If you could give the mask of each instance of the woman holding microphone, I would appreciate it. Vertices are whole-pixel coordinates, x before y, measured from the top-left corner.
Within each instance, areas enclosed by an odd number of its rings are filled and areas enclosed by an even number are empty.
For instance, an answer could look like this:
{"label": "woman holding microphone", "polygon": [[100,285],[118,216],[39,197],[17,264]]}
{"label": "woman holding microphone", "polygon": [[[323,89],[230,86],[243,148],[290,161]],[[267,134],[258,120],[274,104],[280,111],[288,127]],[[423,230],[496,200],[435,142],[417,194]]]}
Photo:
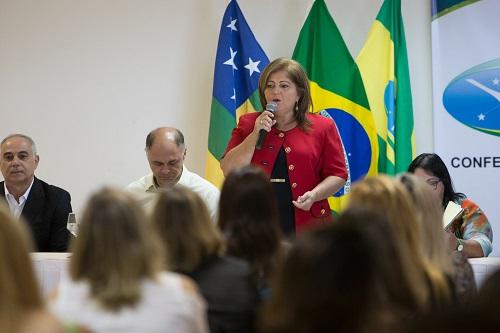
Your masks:
{"label": "woman holding microphone", "polygon": [[[278,58],[270,63],[264,70],[259,81],[259,95],[261,103],[266,110],[247,114],[240,117],[237,127],[233,129],[232,135],[221,162],[221,167],[225,176],[235,169],[250,164],[258,166],[268,175],[273,185],[278,202],[281,227],[285,235],[291,235],[311,225],[328,220],[331,214],[327,199],[344,185],[347,175],[342,145],[335,123],[323,116],[310,113],[312,102],[307,75],[299,63],[288,58]],[[259,150],[256,146],[260,135],[266,135]]]}

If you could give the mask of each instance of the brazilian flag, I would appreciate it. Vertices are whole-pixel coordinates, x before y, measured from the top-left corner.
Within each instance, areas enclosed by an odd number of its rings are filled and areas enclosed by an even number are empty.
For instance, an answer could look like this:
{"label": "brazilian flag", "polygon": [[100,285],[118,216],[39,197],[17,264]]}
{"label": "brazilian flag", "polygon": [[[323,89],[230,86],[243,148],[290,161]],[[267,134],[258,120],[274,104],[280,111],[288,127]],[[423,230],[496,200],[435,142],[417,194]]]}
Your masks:
{"label": "brazilian flag", "polygon": [[410,81],[404,28],[401,13],[401,0],[385,0],[372,27],[366,42],[356,61],[361,72],[364,84],[371,108],[375,118],[380,149],[379,166],[379,171],[391,175],[406,171],[414,156],[415,146],[413,115]]}
{"label": "brazilian flag", "polygon": [[344,42],[340,33],[323,0],[316,0],[311,9],[302,28],[292,57],[301,64],[309,75],[313,106],[312,112],[321,114],[334,120],[337,126],[342,141],[348,174],[348,180],[344,188],[329,199],[330,206],[335,212],[339,212],[343,205],[344,195],[349,192],[352,183],[368,175],[375,175],[377,170],[378,149],[376,131],[374,122],[359,70]]}
{"label": "brazilian flag", "polygon": [[214,74],[213,93],[211,108],[206,169],[206,179],[220,188],[224,179],[219,162],[230,138],[232,130],[236,125],[240,115],[262,109],[260,103],[258,93],[258,83],[261,71],[269,62],[269,60],[253,34],[236,1],[232,0],[228,4],[223,17],[219,35]]}

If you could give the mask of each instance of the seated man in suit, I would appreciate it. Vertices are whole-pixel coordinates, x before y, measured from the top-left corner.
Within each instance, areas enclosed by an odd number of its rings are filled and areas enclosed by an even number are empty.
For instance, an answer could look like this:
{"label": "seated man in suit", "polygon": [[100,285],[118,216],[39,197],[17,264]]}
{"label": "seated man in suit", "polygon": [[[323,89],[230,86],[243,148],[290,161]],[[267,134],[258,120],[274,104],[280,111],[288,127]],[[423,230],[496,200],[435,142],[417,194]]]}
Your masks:
{"label": "seated man in suit", "polygon": [[148,214],[152,212],[153,207],[157,197],[156,195],[160,189],[174,186],[178,184],[188,188],[196,193],[203,199],[209,210],[211,218],[215,223],[217,214],[220,191],[212,184],[203,178],[187,169],[184,165],[184,161],[186,154],[186,148],[183,135],[178,129],[169,127],[161,127],[152,131],[147,135],[145,151],[152,172],[151,173],[128,185],[127,190],[135,194]]}
{"label": "seated man in suit", "polygon": [[35,177],[34,173],[39,161],[34,141],[28,136],[21,134],[11,134],[0,142],[0,167],[4,180],[0,185],[0,198],[7,201],[11,211],[15,217],[22,216],[28,224],[34,239],[35,250],[41,252],[67,252],[70,235],[66,227],[68,215],[72,211],[70,194],[61,188],[47,184]]}

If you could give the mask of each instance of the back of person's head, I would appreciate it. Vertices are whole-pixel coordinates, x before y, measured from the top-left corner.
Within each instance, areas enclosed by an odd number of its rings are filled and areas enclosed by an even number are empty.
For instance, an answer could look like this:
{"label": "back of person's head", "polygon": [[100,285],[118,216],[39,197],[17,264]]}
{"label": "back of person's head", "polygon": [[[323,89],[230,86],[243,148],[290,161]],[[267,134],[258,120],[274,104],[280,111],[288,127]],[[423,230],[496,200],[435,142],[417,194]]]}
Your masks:
{"label": "back of person's head", "polygon": [[406,173],[399,176],[398,179],[405,187],[409,193],[416,208],[417,219],[420,225],[421,231],[422,247],[424,257],[432,263],[435,267],[439,267],[444,271],[450,273],[452,271],[450,254],[448,250],[442,221],[443,211],[441,206],[434,198],[432,191],[424,181],[409,173]]}
{"label": "back of person's head", "polygon": [[411,201],[411,197],[403,185],[397,181],[387,176],[380,175],[375,177],[368,177],[357,183],[353,187],[349,197],[348,208],[362,207],[369,210],[382,212],[387,219],[395,237],[396,245],[399,253],[400,253],[406,279],[411,282],[409,284],[413,289],[413,293],[417,303],[424,308],[429,301],[430,293],[427,281],[427,268],[422,256],[421,234],[420,227],[416,215],[416,211]]}
{"label": "back of person's head", "polygon": [[396,325],[406,318],[411,317],[425,309],[424,298],[420,293],[427,293],[427,288],[421,278],[421,274],[416,274],[418,278],[411,274],[415,274],[413,259],[404,256],[399,247],[400,237],[395,231],[383,210],[375,210],[361,206],[352,206],[343,210],[338,221],[348,223],[353,225],[376,245],[373,249],[375,256],[377,284],[374,284],[378,289],[380,299],[385,300],[384,310],[390,310],[393,316],[386,319],[391,320]]}
{"label": "back of person's head", "polygon": [[116,311],[125,306],[134,306],[140,299],[140,284],[143,279],[154,278],[156,273],[164,266],[161,248],[159,242],[150,225],[142,209],[130,194],[114,189],[104,188],[91,196],[83,213],[79,234],[72,246],[73,254],[70,261],[70,274],[73,280],[86,282],[90,284],[91,295],[107,310]]}
{"label": "back of person's head", "polygon": [[407,249],[411,251],[409,254],[413,257],[420,258],[420,247],[419,243],[420,239],[420,227],[416,217],[416,210],[408,193],[402,184],[387,176],[379,175],[380,176],[366,178],[354,185],[349,197],[348,207],[362,207],[376,211],[383,211],[391,226],[400,239],[400,243],[407,244]]}
{"label": "back of person's head", "polygon": [[[385,280],[389,274],[382,274],[381,270],[391,268],[393,257],[388,256],[387,248],[393,239],[384,233],[387,225],[382,216],[368,211],[351,210],[345,212],[332,224],[308,231],[299,236],[286,258],[282,269],[278,271],[273,282],[273,291],[270,302],[264,310],[261,323],[264,332],[360,332],[375,331],[385,325],[384,321],[389,313],[384,288]],[[403,281],[391,280],[399,285]],[[375,226],[367,229],[365,225]]]}
{"label": "back of person's head", "polygon": [[281,235],[279,227],[277,205],[272,186],[263,171],[252,166],[245,166],[230,173],[223,184],[219,204],[219,217],[218,224],[226,239],[227,254],[247,260],[253,268],[261,271],[265,276],[271,267],[267,267],[276,259],[275,255],[279,253],[281,244]]}
{"label": "back of person's head", "polygon": [[440,156],[434,153],[422,153],[413,160],[410,164],[408,168],[408,172],[414,173],[417,168],[423,169],[425,171],[438,178],[442,182],[444,189],[442,206],[445,208],[449,201],[454,201],[465,196],[461,193],[455,192],[455,191],[451,177],[445,163],[440,157]]}
{"label": "back of person's head", "polygon": [[29,252],[32,248],[31,240],[23,222],[15,219],[11,214],[7,205],[0,201],[0,332],[16,332],[24,318],[28,314],[44,308],[44,304],[39,286],[37,282]]}
{"label": "back of person's head", "polygon": [[489,276],[483,283],[480,288],[474,303],[482,312],[488,313],[491,315],[496,315],[498,310],[498,302],[500,299],[500,269],[498,269]]}
{"label": "back of person's head", "polygon": [[418,320],[408,325],[411,329],[407,332],[445,333],[468,332],[500,332],[500,318],[498,315],[498,301],[500,298],[500,270],[497,270],[486,279],[481,286],[478,293],[472,297],[471,301],[464,306],[463,304],[457,304],[446,309],[440,312],[430,312]]}
{"label": "back of person's head", "polygon": [[187,188],[179,186],[160,191],[153,214],[153,223],[165,246],[167,262],[171,270],[187,273],[191,272],[197,268],[204,260],[217,255],[222,251],[223,247],[222,238],[218,230],[211,220],[208,210],[203,200],[195,193]]}

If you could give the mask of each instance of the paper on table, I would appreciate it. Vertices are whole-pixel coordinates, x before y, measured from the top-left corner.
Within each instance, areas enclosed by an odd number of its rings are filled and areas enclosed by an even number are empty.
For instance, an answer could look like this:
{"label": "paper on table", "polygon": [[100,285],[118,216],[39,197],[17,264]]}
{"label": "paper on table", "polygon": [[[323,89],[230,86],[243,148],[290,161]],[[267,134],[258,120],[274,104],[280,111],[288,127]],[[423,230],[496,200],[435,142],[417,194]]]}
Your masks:
{"label": "paper on table", "polygon": [[452,201],[449,201],[449,202],[445,210],[443,217],[443,226],[445,230],[450,226],[452,222],[456,219],[463,213],[464,209],[459,205]]}

